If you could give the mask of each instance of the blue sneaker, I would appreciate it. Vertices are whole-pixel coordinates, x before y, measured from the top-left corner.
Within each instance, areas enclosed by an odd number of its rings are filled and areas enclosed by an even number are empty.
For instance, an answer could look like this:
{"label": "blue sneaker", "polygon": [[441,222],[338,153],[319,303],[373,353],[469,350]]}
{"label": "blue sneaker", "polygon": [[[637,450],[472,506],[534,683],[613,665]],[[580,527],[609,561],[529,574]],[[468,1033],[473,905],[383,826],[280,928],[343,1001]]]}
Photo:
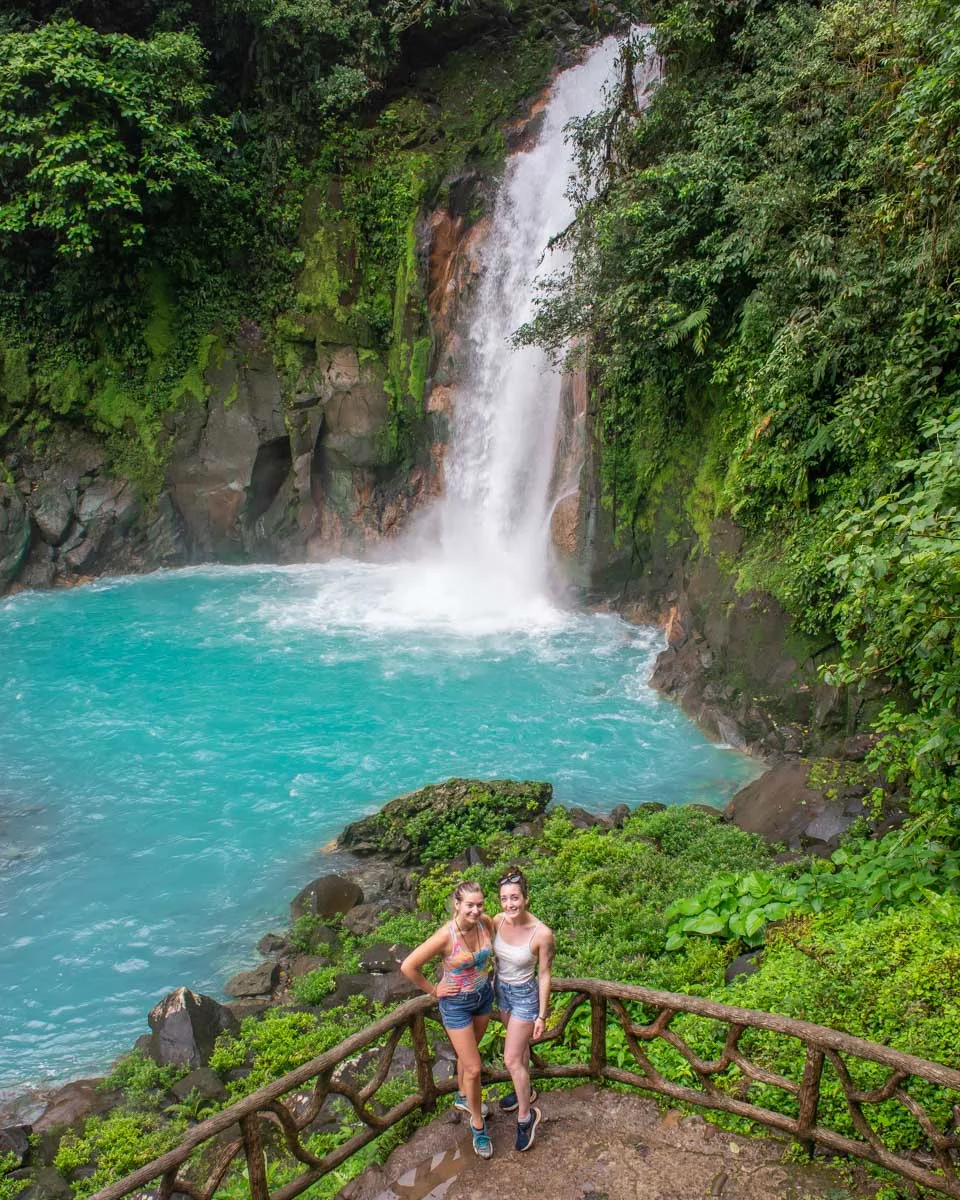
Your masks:
{"label": "blue sneaker", "polygon": [[[519,1106],[518,1100],[514,1091],[510,1091],[502,1096],[499,1101],[499,1108],[501,1112],[507,1113],[511,1113],[517,1110]],[[531,1088],[530,1095],[530,1103],[533,1104],[538,1097],[538,1093],[535,1088]]]}
{"label": "blue sneaker", "polygon": [[474,1128],[471,1122],[471,1128],[474,1152],[480,1157],[484,1159],[490,1159],[493,1154],[493,1144],[486,1127],[486,1122],[484,1121],[481,1129]]}
{"label": "blue sneaker", "polygon": [[537,1108],[532,1106],[530,1116],[526,1121],[518,1121],[515,1144],[515,1150],[520,1151],[526,1151],[533,1145],[537,1128],[542,1118],[542,1112]]}
{"label": "blue sneaker", "polygon": [[[470,1110],[467,1099],[462,1092],[457,1092],[454,1101],[454,1107],[469,1114]],[[488,1115],[489,1111],[488,1103],[481,1101],[481,1111],[484,1118]]]}

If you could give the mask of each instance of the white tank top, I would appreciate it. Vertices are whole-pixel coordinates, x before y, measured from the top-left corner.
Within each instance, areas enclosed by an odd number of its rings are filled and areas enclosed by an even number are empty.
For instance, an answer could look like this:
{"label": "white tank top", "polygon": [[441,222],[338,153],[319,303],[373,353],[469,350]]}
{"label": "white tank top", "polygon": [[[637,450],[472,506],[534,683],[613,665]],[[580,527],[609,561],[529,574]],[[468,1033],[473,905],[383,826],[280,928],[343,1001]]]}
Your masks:
{"label": "white tank top", "polygon": [[537,958],[532,949],[532,943],[541,922],[536,921],[528,943],[520,945],[511,945],[502,938],[498,927],[493,946],[496,962],[497,977],[501,982],[513,986],[529,983],[535,977]]}

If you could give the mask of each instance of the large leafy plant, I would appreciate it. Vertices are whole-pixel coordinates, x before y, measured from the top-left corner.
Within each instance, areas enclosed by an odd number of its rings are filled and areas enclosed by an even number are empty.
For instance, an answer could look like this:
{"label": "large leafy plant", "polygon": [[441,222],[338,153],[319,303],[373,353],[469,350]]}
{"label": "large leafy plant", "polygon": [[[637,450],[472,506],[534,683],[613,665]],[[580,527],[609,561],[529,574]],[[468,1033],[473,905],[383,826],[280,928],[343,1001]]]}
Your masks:
{"label": "large leafy plant", "polygon": [[769,872],[751,871],[741,876],[729,872],[721,873],[704,889],[693,896],[676,900],[667,907],[664,915],[668,924],[665,950],[672,951],[682,947],[690,935],[735,939],[750,947],[762,945],[765,928],[769,922],[783,919],[807,892],[805,886]]}

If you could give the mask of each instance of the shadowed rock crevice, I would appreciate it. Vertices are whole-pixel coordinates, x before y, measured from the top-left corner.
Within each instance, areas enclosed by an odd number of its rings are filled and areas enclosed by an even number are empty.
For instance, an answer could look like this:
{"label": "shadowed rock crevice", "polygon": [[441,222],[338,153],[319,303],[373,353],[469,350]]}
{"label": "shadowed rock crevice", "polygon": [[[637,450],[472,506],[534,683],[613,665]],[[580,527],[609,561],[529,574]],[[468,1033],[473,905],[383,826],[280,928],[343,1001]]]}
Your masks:
{"label": "shadowed rock crevice", "polygon": [[252,524],[265,514],[279,493],[293,466],[292,454],[289,437],[278,437],[261,444],[256,455],[247,492],[247,505],[246,516],[248,523]]}

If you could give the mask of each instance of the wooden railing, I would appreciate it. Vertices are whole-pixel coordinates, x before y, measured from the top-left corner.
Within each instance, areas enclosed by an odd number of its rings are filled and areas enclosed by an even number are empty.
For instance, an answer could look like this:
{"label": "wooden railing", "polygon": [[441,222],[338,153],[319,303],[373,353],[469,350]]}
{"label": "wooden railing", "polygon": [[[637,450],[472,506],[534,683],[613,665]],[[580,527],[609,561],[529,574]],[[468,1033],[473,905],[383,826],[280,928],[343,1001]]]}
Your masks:
{"label": "wooden railing", "polygon": [[[815,1146],[874,1162],[920,1185],[960,1199],[960,1071],[804,1021],[725,1005],[704,999],[596,980],[557,978],[552,991],[568,995],[544,1039],[536,1045],[530,1074],[547,1079],[591,1078],[630,1085],[692,1106],[725,1111],[787,1134],[810,1150]],[[159,1178],[157,1200],[181,1193],[195,1200],[210,1200],[239,1156],[244,1155],[252,1200],[291,1200],[378,1136],[417,1110],[432,1111],[439,1096],[456,1090],[456,1080],[437,1081],[425,1019],[436,1002],[426,995],[403,1003],[391,1013],[310,1062],[191,1128],[178,1147],[95,1195],[92,1200],[119,1200]],[[351,1105],[363,1128],[324,1156],[315,1155],[304,1142],[328,1097],[338,1095]],[[800,1078],[785,1077],[752,1060],[739,1046],[748,1029],[794,1040],[806,1049]],[[918,1150],[891,1150],[867,1114],[872,1106],[896,1104],[916,1123]],[[704,1061],[671,1026],[680,1013],[706,1018],[725,1026],[721,1055]],[[377,1093],[390,1078],[398,1045],[409,1032],[417,1084],[405,1098],[387,1108],[377,1103]],[[853,1137],[818,1122],[824,1065],[829,1064],[841,1089]],[[264,1132],[305,1169],[271,1192],[268,1184]],[[756,1085],[783,1091],[796,1115],[775,1111],[749,1099]],[[880,1084],[865,1090],[854,1081],[865,1062],[888,1072]],[[559,1043],[585,1051],[582,1062],[549,1062],[551,1047]],[[362,1083],[342,1069],[362,1056],[370,1076]],[[484,1077],[494,1081],[510,1078],[505,1070],[489,1070]],[[589,1029],[578,1013],[589,1005]],[[620,1064],[611,1065],[612,1041]],[[664,1067],[664,1046],[673,1064]],[[378,1046],[374,1058],[363,1054]]]}

